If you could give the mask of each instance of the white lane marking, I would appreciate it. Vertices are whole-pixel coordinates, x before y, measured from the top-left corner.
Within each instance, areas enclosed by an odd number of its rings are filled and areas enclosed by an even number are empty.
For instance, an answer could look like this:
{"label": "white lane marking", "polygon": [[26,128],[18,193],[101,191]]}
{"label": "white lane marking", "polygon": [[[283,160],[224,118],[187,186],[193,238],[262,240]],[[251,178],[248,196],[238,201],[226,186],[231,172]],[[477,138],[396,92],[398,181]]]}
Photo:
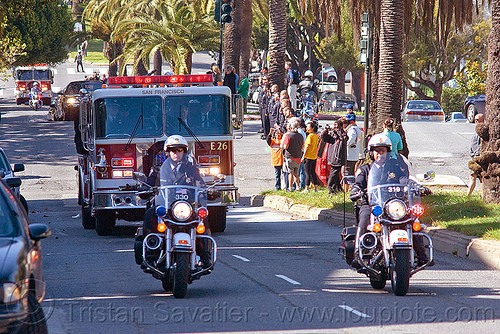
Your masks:
{"label": "white lane marking", "polygon": [[369,315],[365,314],[354,309],[346,305],[339,305],[339,307],[356,315],[365,318],[372,318]]}
{"label": "white lane marking", "polygon": [[301,285],[301,283],[294,280],[284,275],[275,275],[275,276],[284,280],[292,284],[297,285]]}
{"label": "white lane marking", "polygon": [[123,249],[119,250],[115,250],[114,252],[132,252],[135,250],[131,249]]}
{"label": "white lane marking", "polygon": [[245,262],[250,262],[250,260],[244,257],[237,255],[232,255],[232,256]]}

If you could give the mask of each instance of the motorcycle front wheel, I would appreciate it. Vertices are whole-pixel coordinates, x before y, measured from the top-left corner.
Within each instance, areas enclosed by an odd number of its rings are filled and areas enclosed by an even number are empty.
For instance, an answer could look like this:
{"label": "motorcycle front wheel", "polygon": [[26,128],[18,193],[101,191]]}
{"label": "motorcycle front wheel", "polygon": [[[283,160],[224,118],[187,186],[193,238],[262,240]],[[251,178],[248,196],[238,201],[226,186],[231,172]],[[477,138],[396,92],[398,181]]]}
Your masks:
{"label": "motorcycle front wheel", "polygon": [[190,253],[174,253],[175,261],[175,267],[173,283],[172,290],[175,298],[184,298],[187,293],[187,287],[189,279],[190,267]]}
{"label": "motorcycle front wheel", "polygon": [[370,284],[372,287],[374,289],[381,290],[382,288],[383,290],[386,285],[387,278],[386,269],[384,268],[380,276],[381,277],[376,278],[374,277],[370,277]]}
{"label": "motorcycle front wheel", "polygon": [[403,249],[399,249],[394,251],[393,256],[393,264],[390,271],[391,277],[391,283],[394,294],[398,296],[402,296],[406,295],[409,289],[409,283],[411,271],[410,254],[410,250]]}

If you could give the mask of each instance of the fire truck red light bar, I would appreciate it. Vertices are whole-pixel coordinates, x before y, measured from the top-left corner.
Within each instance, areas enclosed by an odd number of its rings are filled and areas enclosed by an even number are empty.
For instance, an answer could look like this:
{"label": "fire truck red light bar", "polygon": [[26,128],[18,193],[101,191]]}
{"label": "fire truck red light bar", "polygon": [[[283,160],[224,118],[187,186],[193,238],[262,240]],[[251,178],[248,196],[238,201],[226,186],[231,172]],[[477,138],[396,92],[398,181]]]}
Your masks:
{"label": "fire truck red light bar", "polygon": [[109,77],[108,80],[109,85],[131,85],[154,84],[171,84],[184,83],[188,84],[193,83],[193,84],[200,83],[208,83],[213,82],[213,76],[210,74],[203,74],[199,75],[187,75],[155,76],[136,76],[114,77]]}

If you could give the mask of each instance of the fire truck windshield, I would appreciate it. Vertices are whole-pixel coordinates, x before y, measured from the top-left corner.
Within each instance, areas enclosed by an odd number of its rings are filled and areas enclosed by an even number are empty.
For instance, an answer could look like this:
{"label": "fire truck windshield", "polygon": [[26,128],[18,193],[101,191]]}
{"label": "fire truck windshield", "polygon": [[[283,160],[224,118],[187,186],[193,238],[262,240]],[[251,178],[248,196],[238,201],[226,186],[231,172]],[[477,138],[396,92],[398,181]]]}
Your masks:
{"label": "fire truck windshield", "polygon": [[134,137],[161,137],[163,132],[162,119],[162,101],[160,96],[153,96],[151,97],[131,97],[109,98],[98,99],[95,103],[96,117],[96,138],[129,138],[132,134],[137,124],[137,128]]}
{"label": "fire truck windshield", "polygon": [[29,69],[25,70],[17,70],[15,74],[16,81],[17,80],[21,81],[42,80],[46,81],[50,80],[50,77],[49,70],[42,70]]}
{"label": "fire truck windshield", "polygon": [[34,70],[34,80],[50,80],[50,71],[48,70]]}
{"label": "fire truck windshield", "polygon": [[186,136],[190,135],[187,130],[179,120],[179,118],[183,120],[186,126],[196,135],[226,135],[231,133],[230,128],[229,97],[222,95],[208,95],[184,96],[168,96],[165,101],[165,105],[167,124],[167,134],[178,134]]}

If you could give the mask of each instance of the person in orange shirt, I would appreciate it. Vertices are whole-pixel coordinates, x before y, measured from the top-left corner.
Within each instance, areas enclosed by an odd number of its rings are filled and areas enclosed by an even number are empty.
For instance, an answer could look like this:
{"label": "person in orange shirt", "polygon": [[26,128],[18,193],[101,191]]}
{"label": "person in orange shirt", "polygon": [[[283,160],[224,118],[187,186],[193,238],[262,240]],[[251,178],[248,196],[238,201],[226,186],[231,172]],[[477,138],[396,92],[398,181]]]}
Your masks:
{"label": "person in orange shirt", "polygon": [[319,184],[319,179],[315,171],[316,167],[317,153],[319,138],[317,134],[318,127],[316,123],[312,122],[308,122],[306,125],[306,130],[308,134],[305,142],[303,151],[304,151],[301,161],[304,161],[305,175],[305,179],[306,189],[302,191],[307,194],[312,185],[314,187],[314,191],[317,192],[317,188]]}
{"label": "person in orange shirt", "polygon": [[267,137],[267,142],[271,149],[271,162],[274,167],[275,171],[275,179],[276,177],[275,186],[276,191],[281,189],[281,178],[283,162],[283,153],[281,148],[282,134],[279,128],[277,127],[275,128],[271,128],[268,136]]}

